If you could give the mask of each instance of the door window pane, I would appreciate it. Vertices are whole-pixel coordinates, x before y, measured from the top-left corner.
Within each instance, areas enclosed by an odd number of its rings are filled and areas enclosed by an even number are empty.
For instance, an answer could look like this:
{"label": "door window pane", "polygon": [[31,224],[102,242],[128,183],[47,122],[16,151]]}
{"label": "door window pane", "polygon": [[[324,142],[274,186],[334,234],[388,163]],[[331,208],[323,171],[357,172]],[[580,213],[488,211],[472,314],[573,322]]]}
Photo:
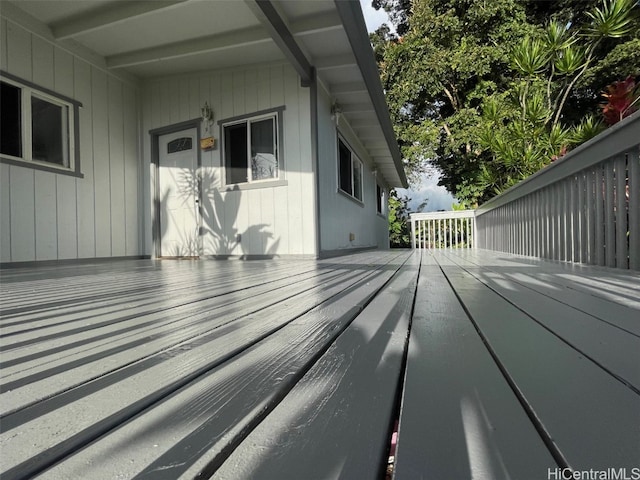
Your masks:
{"label": "door window pane", "polygon": [[33,160],[43,161],[63,166],[65,166],[66,127],[65,123],[66,117],[65,107],[58,105],[36,97],[31,97],[32,117],[32,156]]}
{"label": "door window pane", "polygon": [[21,114],[21,89],[15,86],[4,82],[0,82],[0,130],[1,134],[0,143],[0,152],[4,154],[16,157],[22,157]]}
{"label": "door window pane", "polygon": [[259,180],[273,178],[277,178],[278,174],[277,167],[277,155],[275,141],[274,118],[251,122],[251,151],[252,173],[252,180]]}

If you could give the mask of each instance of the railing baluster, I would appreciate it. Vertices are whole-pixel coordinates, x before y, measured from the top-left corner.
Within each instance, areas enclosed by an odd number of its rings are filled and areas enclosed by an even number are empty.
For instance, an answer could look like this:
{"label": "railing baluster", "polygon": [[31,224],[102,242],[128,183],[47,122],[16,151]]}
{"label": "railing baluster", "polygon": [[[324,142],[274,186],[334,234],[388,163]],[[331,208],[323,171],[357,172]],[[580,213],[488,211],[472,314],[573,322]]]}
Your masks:
{"label": "railing baluster", "polygon": [[629,212],[629,268],[636,270],[640,270],[640,157],[638,149],[628,153],[629,187],[629,194],[628,198]]}
{"label": "railing baluster", "polygon": [[605,255],[605,232],[606,226],[604,225],[605,191],[605,181],[603,172],[603,168],[600,164],[596,169],[595,184],[594,189],[596,205],[595,208],[595,224],[596,258],[597,256],[596,263],[598,265],[604,266],[606,262]]}
{"label": "railing baluster", "polygon": [[616,234],[616,266],[619,268],[628,268],[628,240],[627,235],[628,229],[626,196],[627,192],[627,174],[626,155],[622,155],[615,160],[615,196],[616,210],[615,214]]}
{"label": "railing baluster", "polygon": [[614,175],[613,162],[609,161],[604,165],[605,173],[605,203],[604,207],[605,221],[605,265],[611,267],[615,267],[615,220]]}

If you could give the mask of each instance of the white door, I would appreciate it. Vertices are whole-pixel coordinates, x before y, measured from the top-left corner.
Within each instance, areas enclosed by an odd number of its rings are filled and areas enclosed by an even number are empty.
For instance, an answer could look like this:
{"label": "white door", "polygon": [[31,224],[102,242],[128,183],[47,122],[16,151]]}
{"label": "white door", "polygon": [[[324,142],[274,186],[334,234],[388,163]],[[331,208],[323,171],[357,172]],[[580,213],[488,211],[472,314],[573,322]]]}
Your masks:
{"label": "white door", "polygon": [[199,216],[198,212],[199,186],[196,173],[197,165],[197,131],[195,127],[182,131],[160,136],[159,141],[159,191],[160,256],[165,257],[197,257],[199,253]]}

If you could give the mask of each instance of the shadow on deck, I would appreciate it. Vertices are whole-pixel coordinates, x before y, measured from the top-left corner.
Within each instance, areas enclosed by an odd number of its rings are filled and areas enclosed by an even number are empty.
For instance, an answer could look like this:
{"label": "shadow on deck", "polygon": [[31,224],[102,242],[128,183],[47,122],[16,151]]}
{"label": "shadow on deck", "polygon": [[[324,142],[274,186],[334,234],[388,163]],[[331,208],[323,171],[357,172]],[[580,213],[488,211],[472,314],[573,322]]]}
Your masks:
{"label": "shadow on deck", "polygon": [[384,478],[392,425],[400,417],[394,478],[547,478],[549,469],[599,470],[637,467],[640,438],[640,279],[637,273],[543,261],[480,250],[370,252],[326,260],[232,262],[128,261],[92,265],[2,270],[0,418],[3,478],[179,478],[210,477],[222,479]]}

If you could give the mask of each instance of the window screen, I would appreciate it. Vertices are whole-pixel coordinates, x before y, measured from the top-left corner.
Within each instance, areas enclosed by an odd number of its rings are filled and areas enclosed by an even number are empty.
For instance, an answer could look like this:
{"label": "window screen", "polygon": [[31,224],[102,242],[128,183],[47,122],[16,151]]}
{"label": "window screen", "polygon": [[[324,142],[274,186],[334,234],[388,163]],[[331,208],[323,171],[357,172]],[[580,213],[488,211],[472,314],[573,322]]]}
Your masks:
{"label": "window screen", "polygon": [[340,189],[349,194],[352,195],[352,186],[351,153],[347,146],[339,139],[339,185]]}

